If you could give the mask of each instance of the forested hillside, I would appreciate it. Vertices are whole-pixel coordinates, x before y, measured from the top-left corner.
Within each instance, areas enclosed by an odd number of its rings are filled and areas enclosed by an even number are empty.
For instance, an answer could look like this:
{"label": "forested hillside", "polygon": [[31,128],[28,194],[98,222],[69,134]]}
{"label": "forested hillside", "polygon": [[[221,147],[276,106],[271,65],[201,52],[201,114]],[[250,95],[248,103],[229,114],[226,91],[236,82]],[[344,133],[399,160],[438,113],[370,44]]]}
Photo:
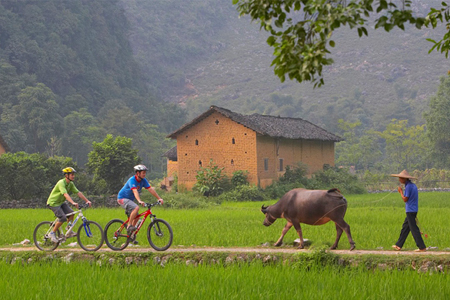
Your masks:
{"label": "forested hillside", "polygon": [[141,149],[140,155],[147,161],[151,160],[157,170],[162,171],[163,163],[161,156],[170,145],[165,144],[164,133],[175,129],[185,122],[184,112],[176,106],[166,105],[151,93],[142,75],[141,69],[134,58],[129,41],[129,23],[120,2],[116,0],[72,1],[49,0],[45,1],[15,1],[1,0],[0,8],[0,132],[13,152],[20,151],[35,152],[71,156],[81,165],[87,161],[87,154],[92,148],[92,141],[101,141],[108,134],[134,137],[134,146]]}
{"label": "forested hillside", "polygon": [[[444,56],[438,52],[427,53],[432,44],[425,39],[442,36],[446,26],[436,30],[418,30],[414,28],[389,32],[369,30],[369,37],[359,38],[357,32],[344,28],[334,34],[336,45],[331,56],[336,62],[325,70],[325,86],[314,89],[311,84],[287,81],[282,84],[271,68],[272,50],[266,43],[267,35],[246,17],[239,17],[230,0],[45,0],[0,0],[0,133],[13,151],[36,152],[73,157],[78,164],[85,165],[93,141],[101,142],[108,134],[133,138],[133,147],[140,149],[139,156],[160,176],[164,170],[164,161],[160,156],[174,144],[164,136],[215,104],[243,114],[258,113],[303,118],[347,138],[338,149],[337,162],[344,164],[354,164],[363,169],[379,164],[397,150],[388,150],[390,134],[397,129],[419,131],[422,138],[425,134],[423,111],[429,110],[430,99],[436,94],[440,81],[450,68]],[[426,14],[433,5],[440,4],[439,0],[413,0],[414,13]],[[358,149],[359,159],[352,156],[354,145],[367,145],[366,150]],[[421,151],[426,152],[427,145],[420,145]],[[424,160],[415,167],[427,165]],[[359,139],[368,137],[365,144]],[[396,158],[390,157],[389,165]]]}

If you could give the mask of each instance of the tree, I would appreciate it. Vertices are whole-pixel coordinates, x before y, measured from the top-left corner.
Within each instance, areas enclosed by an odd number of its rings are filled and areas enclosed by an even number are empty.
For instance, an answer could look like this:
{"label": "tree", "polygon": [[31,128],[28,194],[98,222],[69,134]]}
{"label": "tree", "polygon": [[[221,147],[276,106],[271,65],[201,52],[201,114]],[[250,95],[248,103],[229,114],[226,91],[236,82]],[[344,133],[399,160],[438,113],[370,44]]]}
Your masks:
{"label": "tree", "polygon": [[61,128],[62,119],[57,112],[59,107],[55,100],[56,97],[50,89],[40,82],[34,87],[28,87],[22,90],[20,94],[18,95],[19,105],[15,106],[18,112],[18,116],[24,127],[30,147],[31,152],[44,152],[51,137],[58,135],[58,128]]}
{"label": "tree", "polygon": [[404,169],[413,169],[423,167],[423,164],[421,167],[422,159],[426,158],[429,147],[427,139],[425,135],[425,125],[420,125],[408,127],[408,120],[399,120],[393,119],[383,132],[375,132],[386,141],[386,149],[387,161],[392,168],[392,171],[398,171]]}
{"label": "tree", "polygon": [[450,167],[450,133],[448,129],[450,125],[450,76],[440,78],[441,83],[438,88],[437,94],[430,99],[430,108],[428,112],[424,113],[424,117],[426,121],[427,129],[427,136],[431,142],[433,151],[433,156],[432,156],[436,163],[446,167]]}
{"label": "tree", "polygon": [[[370,27],[370,18],[376,11],[375,29],[382,28],[388,32],[396,27],[403,30],[408,23],[419,29],[424,26],[436,28],[439,22],[447,22],[447,32],[441,40],[437,41],[427,39],[434,44],[430,51],[435,49],[444,53],[447,58],[450,47],[450,16],[449,9],[446,3],[442,1],[442,9],[431,9],[426,17],[415,15],[411,7],[411,0],[399,0],[395,1],[381,0],[376,1],[372,0],[232,0],[241,15],[248,15],[254,20],[258,20],[262,29],[270,33],[267,43],[274,48],[274,71],[283,83],[286,76],[299,82],[312,81],[316,87],[324,84],[322,73],[323,67],[332,64],[333,60],[327,56],[330,54],[329,47],[335,47],[335,41],[331,39],[333,32],[341,26],[348,26],[352,29],[356,28],[359,36],[368,35],[366,27]],[[300,11],[305,15],[300,18]]]}
{"label": "tree", "polygon": [[90,172],[94,174],[94,180],[98,182],[104,182],[109,193],[117,193],[123,185],[124,179],[133,171],[133,166],[139,163],[140,159],[137,155],[138,151],[132,148],[132,140],[129,138],[119,136],[114,139],[109,133],[102,143],[93,142],[93,150],[88,155],[88,161],[87,166]]}

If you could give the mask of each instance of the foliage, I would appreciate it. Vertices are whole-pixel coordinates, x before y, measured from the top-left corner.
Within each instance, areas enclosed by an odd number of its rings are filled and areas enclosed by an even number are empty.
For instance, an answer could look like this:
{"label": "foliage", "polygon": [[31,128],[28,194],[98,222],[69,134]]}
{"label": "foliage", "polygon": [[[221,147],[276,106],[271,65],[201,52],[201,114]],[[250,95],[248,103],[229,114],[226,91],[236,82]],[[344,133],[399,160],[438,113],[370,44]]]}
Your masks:
{"label": "foliage", "polygon": [[222,172],[224,169],[224,167],[220,168],[214,163],[212,159],[211,159],[208,167],[201,167],[197,172],[196,179],[198,180],[194,186],[194,190],[199,192],[203,195],[208,196],[218,196],[223,192],[224,188],[224,181],[226,180],[226,176]]}
{"label": "foliage", "polygon": [[438,168],[446,167],[446,168],[450,167],[450,133],[448,129],[448,124],[450,124],[450,75],[440,79],[440,84],[436,93],[437,94],[430,98],[429,110],[423,114],[426,121],[427,129],[426,134],[432,145],[432,155],[430,155],[430,159]]}
{"label": "foliage", "polygon": [[279,179],[280,183],[284,183],[286,184],[293,183],[297,183],[302,185],[306,184],[307,180],[306,176],[307,174],[308,167],[305,163],[299,162],[294,166],[286,166],[285,171],[285,172]]}
{"label": "foliage", "polygon": [[241,185],[248,185],[248,171],[238,170],[234,172],[233,173],[231,180],[231,185],[235,188]]}
{"label": "foliage", "polygon": [[[47,157],[42,154],[28,154],[24,152],[18,152],[16,153],[7,153],[0,156],[0,187],[0,197],[13,200],[28,199],[47,199],[51,190],[58,180],[62,179],[62,169],[67,166],[71,166],[77,169],[77,165],[73,162],[71,158],[65,157]],[[83,186],[76,185],[81,190]]]}
{"label": "foliage", "polygon": [[[332,38],[334,32],[341,26],[347,26],[352,29],[356,28],[359,36],[368,35],[367,27],[371,26],[369,17],[376,12],[375,28],[382,28],[388,32],[397,27],[404,30],[407,23],[413,24],[419,29],[425,26],[436,27],[439,21],[450,21],[447,5],[443,2],[441,10],[432,9],[426,18],[422,16],[415,16],[411,8],[411,0],[399,0],[400,8],[392,1],[382,0],[378,1],[368,0],[356,1],[326,0],[306,1],[302,0],[280,1],[232,0],[242,15],[249,15],[252,20],[260,21],[260,27],[270,33],[267,43],[274,48],[275,57],[272,63],[275,73],[283,83],[286,76],[299,82],[308,81],[314,82],[316,87],[324,84],[322,73],[323,67],[333,64],[333,60],[329,58],[330,48],[335,47],[335,42]],[[450,35],[446,34],[440,42],[431,41],[435,43],[432,49],[436,48],[447,55],[449,49]],[[304,13],[304,17],[300,17],[300,13]]]}
{"label": "foliage", "polygon": [[361,194],[367,192],[364,187],[362,183],[358,180],[357,176],[350,174],[348,170],[343,168],[331,167],[325,167],[323,170],[315,172],[312,177],[308,182],[308,188],[313,189],[323,189],[327,190],[333,188],[337,188],[344,194]]}
{"label": "foliage", "polygon": [[132,142],[129,138],[118,136],[114,139],[112,135],[107,135],[103,142],[93,143],[93,150],[89,153],[87,166],[89,170],[94,176],[94,181],[105,181],[107,190],[110,193],[117,193],[123,185],[126,176],[132,173],[133,166],[139,163],[140,159],[137,155],[138,151],[132,148]]}
{"label": "foliage", "polygon": [[233,201],[237,202],[250,201],[263,201],[267,199],[265,192],[261,189],[257,187],[252,185],[244,184],[245,185],[240,185],[236,187],[232,190],[224,193],[219,196],[220,201]]}

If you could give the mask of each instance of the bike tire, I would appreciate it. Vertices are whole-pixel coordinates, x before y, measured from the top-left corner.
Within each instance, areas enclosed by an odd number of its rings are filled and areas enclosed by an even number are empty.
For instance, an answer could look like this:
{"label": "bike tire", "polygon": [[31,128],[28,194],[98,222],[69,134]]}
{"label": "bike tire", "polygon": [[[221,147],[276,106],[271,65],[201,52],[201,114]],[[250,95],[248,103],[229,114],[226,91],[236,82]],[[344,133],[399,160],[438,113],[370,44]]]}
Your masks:
{"label": "bike tire", "polygon": [[92,221],[87,221],[79,226],[77,233],[77,239],[80,247],[86,251],[96,251],[102,247],[104,240],[104,235],[102,227],[96,222]]}
{"label": "bike tire", "polygon": [[160,219],[154,219],[147,229],[147,236],[149,243],[155,250],[160,251],[164,251],[168,249],[171,245],[173,240],[173,232],[171,227],[167,221]]}
{"label": "bike tire", "polygon": [[[36,226],[34,231],[33,233],[33,237],[34,243],[37,248],[42,251],[52,251],[58,247],[60,242],[56,243],[55,243],[51,241],[50,237],[46,236],[49,231],[53,226],[53,222],[47,221],[43,221]],[[60,233],[59,228],[56,232],[56,236],[60,237]]]}
{"label": "bike tire", "polygon": [[128,245],[130,241],[127,236],[127,228],[123,221],[119,219],[113,219],[105,226],[104,233],[104,240],[109,248],[115,251],[119,251],[125,249]]}

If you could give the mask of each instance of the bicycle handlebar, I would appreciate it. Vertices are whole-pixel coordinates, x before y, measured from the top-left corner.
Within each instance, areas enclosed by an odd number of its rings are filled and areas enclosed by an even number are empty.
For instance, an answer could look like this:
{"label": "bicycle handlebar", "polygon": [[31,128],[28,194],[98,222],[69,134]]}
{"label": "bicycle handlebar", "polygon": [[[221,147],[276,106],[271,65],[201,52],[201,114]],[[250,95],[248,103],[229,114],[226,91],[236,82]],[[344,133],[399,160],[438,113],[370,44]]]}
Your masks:
{"label": "bicycle handlebar", "polygon": [[157,205],[161,205],[162,204],[158,201],[155,203],[145,203],[145,207],[149,207],[150,208]]}

